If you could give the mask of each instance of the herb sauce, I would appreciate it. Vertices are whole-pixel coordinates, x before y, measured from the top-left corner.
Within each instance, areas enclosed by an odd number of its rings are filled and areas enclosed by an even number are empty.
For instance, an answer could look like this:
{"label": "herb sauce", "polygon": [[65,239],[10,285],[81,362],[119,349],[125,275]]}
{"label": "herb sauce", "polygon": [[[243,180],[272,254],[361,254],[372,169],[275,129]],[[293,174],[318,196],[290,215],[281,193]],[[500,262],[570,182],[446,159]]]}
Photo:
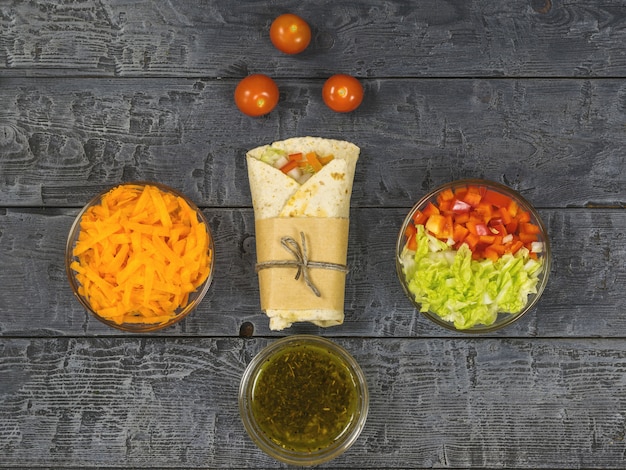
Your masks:
{"label": "herb sauce", "polygon": [[355,418],[358,402],[356,382],[352,372],[339,357],[322,346],[297,344],[288,347],[268,359],[262,367],[254,383],[251,406],[256,421],[269,438],[284,448],[300,452],[310,452],[329,446],[344,433]]}

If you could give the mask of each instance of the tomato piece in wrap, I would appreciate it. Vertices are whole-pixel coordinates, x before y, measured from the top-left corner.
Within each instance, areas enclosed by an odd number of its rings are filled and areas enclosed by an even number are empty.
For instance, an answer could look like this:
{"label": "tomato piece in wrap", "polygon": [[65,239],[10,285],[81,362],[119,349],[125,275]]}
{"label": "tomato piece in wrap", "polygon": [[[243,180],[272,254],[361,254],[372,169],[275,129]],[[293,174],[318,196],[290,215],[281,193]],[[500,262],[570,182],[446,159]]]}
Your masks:
{"label": "tomato piece in wrap", "polygon": [[[344,303],[350,203],[355,169],[360,151],[359,147],[349,142],[315,137],[297,137],[251,149],[246,156],[255,220],[257,259],[261,307],[270,319],[270,330],[281,330],[290,326],[295,322],[311,322],[322,327],[342,324],[344,319]],[[290,160],[295,155],[300,155],[302,178],[287,174],[278,167],[277,158]],[[324,165],[313,170],[305,161],[313,152]]]}

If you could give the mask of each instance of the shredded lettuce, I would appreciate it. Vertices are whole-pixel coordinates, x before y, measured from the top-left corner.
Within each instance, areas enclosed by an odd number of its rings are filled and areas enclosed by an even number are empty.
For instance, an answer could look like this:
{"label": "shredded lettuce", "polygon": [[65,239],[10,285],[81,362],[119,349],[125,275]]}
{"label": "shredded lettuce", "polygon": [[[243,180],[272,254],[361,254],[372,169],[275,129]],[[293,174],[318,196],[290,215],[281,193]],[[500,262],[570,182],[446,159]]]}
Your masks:
{"label": "shredded lettuce", "polygon": [[259,158],[263,162],[273,166],[279,158],[287,156],[287,152],[284,150],[272,147],[268,147]]}
{"label": "shredded lettuce", "polygon": [[527,304],[529,295],[537,292],[537,285],[542,268],[542,261],[530,258],[528,250],[522,247],[516,254],[505,254],[495,262],[488,260],[473,260],[471,250],[464,244],[457,251],[444,242],[428,234],[422,225],[417,225],[417,251],[413,252],[405,248],[401,257],[403,268],[409,291],[413,294],[417,303],[421,304],[421,312],[431,311],[443,319],[452,322],[457,329],[467,329],[480,324],[488,326],[495,322],[499,313],[519,313]]}

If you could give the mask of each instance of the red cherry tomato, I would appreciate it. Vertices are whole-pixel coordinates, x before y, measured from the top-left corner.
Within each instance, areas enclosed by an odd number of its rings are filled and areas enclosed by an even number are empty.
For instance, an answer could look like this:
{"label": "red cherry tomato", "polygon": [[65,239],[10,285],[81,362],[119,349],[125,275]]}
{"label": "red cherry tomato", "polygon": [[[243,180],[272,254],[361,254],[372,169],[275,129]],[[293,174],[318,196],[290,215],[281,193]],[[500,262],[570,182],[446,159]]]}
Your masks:
{"label": "red cherry tomato", "polygon": [[255,117],[264,115],[272,111],[277,104],[279,99],[279,90],[274,80],[267,76],[262,74],[253,74],[241,80],[237,86],[234,95],[235,102],[240,111],[246,115]]}
{"label": "red cherry tomato", "polygon": [[279,50],[287,54],[297,54],[305,50],[309,44],[311,39],[311,30],[307,22],[297,15],[288,13],[279,16],[274,20],[270,28],[270,39],[274,46]]}
{"label": "red cherry tomato", "polygon": [[324,101],[329,108],[337,112],[349,112],[355,110],[362,102],[364,93],[363,88],[359,81],[355,78],[351,76],[342,74],[338,74],[330,77],[325,83],[322,90],[322,96]]}

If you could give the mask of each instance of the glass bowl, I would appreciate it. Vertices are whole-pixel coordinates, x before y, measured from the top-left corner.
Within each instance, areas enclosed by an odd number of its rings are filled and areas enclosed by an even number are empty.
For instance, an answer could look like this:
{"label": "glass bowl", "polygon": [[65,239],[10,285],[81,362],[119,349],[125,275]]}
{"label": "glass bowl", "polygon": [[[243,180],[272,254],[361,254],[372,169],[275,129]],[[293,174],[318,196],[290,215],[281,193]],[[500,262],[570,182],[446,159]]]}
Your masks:
{"label": "glass bowl", "polygon": [[199,208],[179,192],[162,184],[151,182],[131,182],[121,184],[100,193],[84,206],[75,219],[67,238],[65,258],[66,273],[73,292],[82,305],[96,318],[111,327],[128,332],[148,332],[164,328],[178,322],[196,308],[208,290],[213,278],[214,250],[213,237],[207,220]]}
{"label": "glass bowl", "polygon": [[534,307],[545,289],[550,271],[551,258],[550,245],[546,230],[536,210],[517,192],[499,183],[477,179],[465,179],[442,185],[425,196],[415,204],[406,217],[399,232],[396,248],[396,271],[404,292],[418,310],[435,323],[451,330],[469,333],[484,333],[497,330],[517,320]]}
{"label": "glass bowl", "polygon": [[368,389],[363,372],[353,357],[343,348],[331,341],[314,335],[294,335],[272,342],[253,358],[243,374],[239,390],[239,409],[244,426],[250,437],[259,448],[277,460],[288,464],[306,466],[316,465],[338,457],[354,443],[364,427],[369,407]]}

